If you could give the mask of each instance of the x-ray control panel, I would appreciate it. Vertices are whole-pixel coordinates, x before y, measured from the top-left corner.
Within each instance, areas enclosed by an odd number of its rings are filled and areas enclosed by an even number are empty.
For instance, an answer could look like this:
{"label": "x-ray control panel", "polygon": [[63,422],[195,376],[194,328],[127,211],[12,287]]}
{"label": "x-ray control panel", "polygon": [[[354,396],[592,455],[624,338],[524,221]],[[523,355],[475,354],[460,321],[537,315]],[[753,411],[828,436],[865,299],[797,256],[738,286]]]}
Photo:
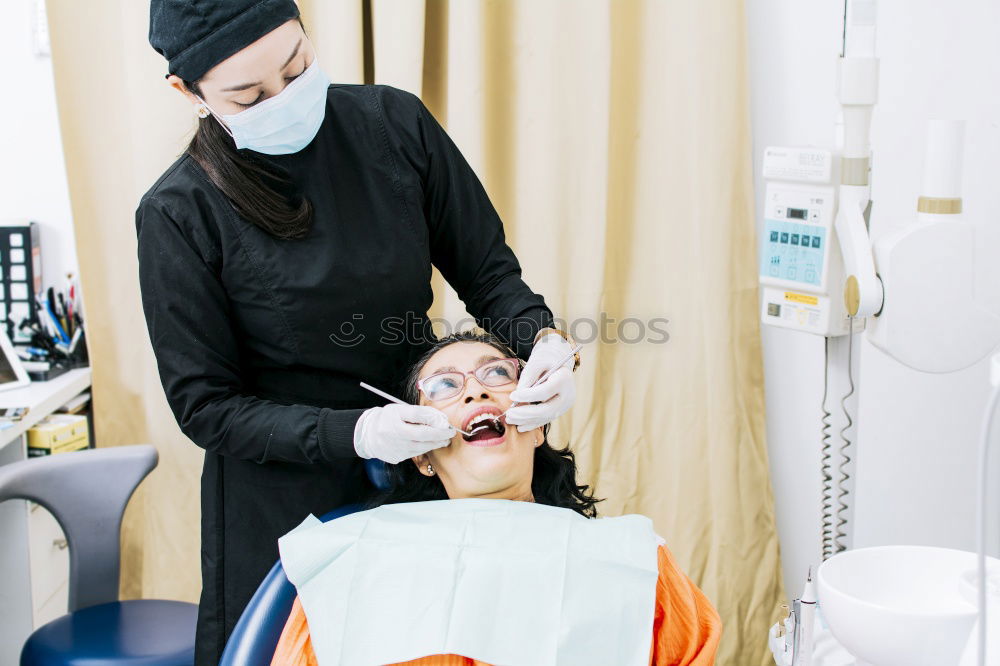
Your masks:
{"label": "x-ray control panel", "polygon": [[766,192],[764,218],[764,230],[760,245],[760,260],[759,275],[762,283],[814,292],[826,292],[826,271],[829,260],[829,244],[834,211],[834,192],[832,187],[778,183],[769,183]]}

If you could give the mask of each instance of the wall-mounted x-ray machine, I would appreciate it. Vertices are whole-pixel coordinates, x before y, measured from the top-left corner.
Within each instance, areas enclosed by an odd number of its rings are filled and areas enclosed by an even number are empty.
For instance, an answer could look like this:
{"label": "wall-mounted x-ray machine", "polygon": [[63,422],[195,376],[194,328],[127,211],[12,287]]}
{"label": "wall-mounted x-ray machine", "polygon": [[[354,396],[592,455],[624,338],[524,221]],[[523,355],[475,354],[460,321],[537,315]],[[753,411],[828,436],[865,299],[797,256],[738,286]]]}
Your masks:
{"label": "wall-mounted x-ray machine", "polygon": [[844,281],[844,264],[834,225],[836,211],[836,190],[833,185],[835,155],[832,151],[814,148],[770,147],[765,150],[763,176],[767,183],[764,204],[764,227],[761,241],[759,274],[763,292],[762,319],[765,323],[823,336],[839,336],[864,329],[864,320],[849,321],[841,292]]}
{"label": "wall-mounted x-ray machine", "polygon": [[[983,425],[978,469],[969,471],[979,484],[977,527],[979,553],[910,545],[848,550],[844,533],[850,501],[846,470],[852,444],[842,431],[835,474],[825,388],[821,445],[823,452],[823,564],[810,570],[804,594],[792,602],[789,618],[771,629],[770,644],[778,666],[822,665],[819,637],[850,653],[859,666],[939,666],[943,664],[1000,666],[1000,560],[985,557],[986,474],[990,427],[1000,400],[1000,316],[978,302],[975,287],[976,225],[963,218],[961,186],[964,133],[963,121],[929,119],[924,150],[924,175],[911,219],[872,245],[868,223],[872,215],[870,126],[878,91],[879,64],[875,54],[875,0],[849,0],[845,7],[844,48],[838,63],[837,94],[842,111],[839,145],[830,148],[769,146],[764,152],[763,173],[766,185],[759,253],[762,322],[827,338],[827,375],[844,372],[853,393],[850,353],[854,333],[862,333],[877,348],[914,370],[945,374],[969,367],[993,353],[992,394]],[[831,362],[830,341],[845,336],[849,358],[845,368]],[[848,426],[852,423],[845,398],[841,401]]]}

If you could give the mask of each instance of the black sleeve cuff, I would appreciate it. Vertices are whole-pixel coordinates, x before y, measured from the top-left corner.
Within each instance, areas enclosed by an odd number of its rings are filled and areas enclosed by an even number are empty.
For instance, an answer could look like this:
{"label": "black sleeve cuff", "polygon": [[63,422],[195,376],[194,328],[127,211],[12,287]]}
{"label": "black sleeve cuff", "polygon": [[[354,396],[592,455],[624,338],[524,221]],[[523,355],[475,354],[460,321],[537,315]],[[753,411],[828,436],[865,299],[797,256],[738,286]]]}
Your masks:
{"label": "black sleeve cuff", "polygon": [[525,311],[511,320],[502,321],[500,326],[486,329],[498,337],[512,349],[518,357],[526,361],[530,355],[536,335],[542,328],[553,327],[553,316],[548,308],[542,307]]}
{"label": "black sleeve cuff", "polygon": [[319,446],[324,459],[328,461],[347,458],[358,458],[353,441],[355,425],[365,409],[348,409],[336,410],[329,408],[321,408],[317,428]]}

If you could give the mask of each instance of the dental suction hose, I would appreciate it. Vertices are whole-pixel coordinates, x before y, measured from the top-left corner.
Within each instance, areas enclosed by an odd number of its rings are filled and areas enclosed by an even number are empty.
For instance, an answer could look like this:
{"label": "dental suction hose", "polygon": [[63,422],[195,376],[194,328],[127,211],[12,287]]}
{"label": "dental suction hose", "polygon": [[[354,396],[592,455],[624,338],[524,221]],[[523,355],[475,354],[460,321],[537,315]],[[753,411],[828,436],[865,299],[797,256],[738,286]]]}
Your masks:
{"label": "dental suction hose", "polygon": [[987,579],[986,556],[987,514],[988,458],[990,438],[1000,399],[1000,351],[992,357],[990,367],[990,381],[993,388],[988,402],[984,418],[979,449],[979,475],[977,493],[977,550],[979,629],[977,639],[978,666],[986,666],[987,630]]}

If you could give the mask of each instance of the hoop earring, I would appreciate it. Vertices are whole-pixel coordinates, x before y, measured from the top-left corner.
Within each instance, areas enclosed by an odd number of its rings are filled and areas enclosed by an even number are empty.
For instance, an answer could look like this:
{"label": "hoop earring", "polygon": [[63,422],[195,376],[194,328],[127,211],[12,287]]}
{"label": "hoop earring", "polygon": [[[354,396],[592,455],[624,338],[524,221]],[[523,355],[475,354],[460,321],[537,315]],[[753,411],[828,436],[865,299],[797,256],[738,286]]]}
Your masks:
{"label": "hoop earring", "polygon": [[430,475],[432,476],[436,473],[432,464],[428,464],[426,468],[429,476]]}

